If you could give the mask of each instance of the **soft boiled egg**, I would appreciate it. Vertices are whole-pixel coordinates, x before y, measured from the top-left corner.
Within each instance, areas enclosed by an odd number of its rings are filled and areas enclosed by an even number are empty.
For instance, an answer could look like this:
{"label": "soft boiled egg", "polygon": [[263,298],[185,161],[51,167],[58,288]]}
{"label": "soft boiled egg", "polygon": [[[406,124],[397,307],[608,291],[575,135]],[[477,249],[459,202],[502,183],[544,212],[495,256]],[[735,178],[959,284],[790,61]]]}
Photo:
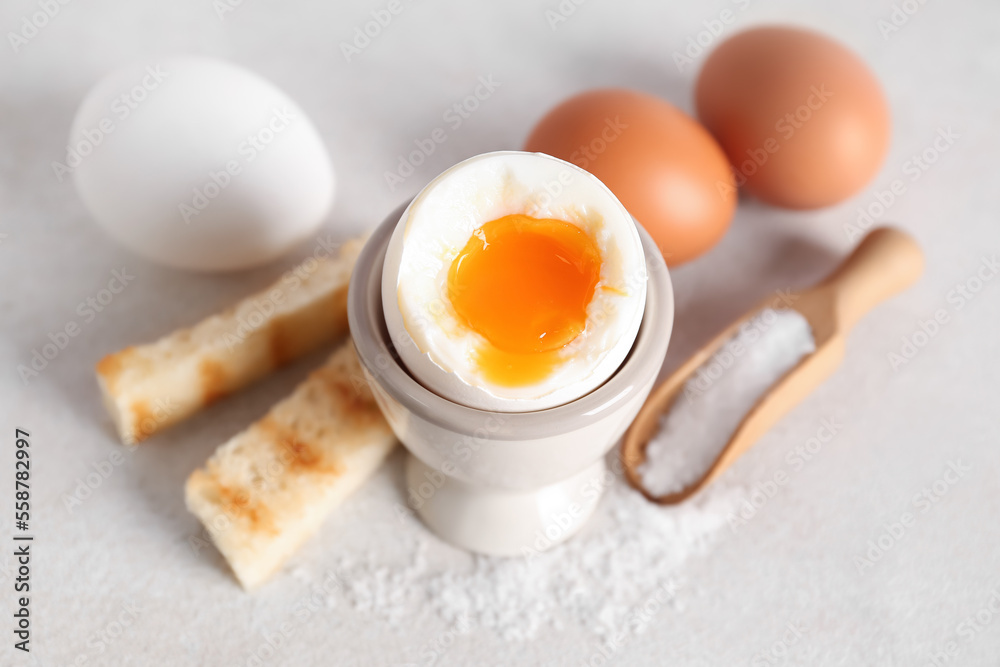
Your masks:
{"label": "soft boiled egg", "polygon": [[404,364],[417,381],[446,399],[478,409],[505,412],[522,412],[549,408],[577,399],[603,384],[625,360],[637,334],[645,305],[646,281],[645,257],[635,222],[611,191],[592,174],[568,162],[544,154],[509,151],[483,154],[458,163],[433,180],[415,198],[402,215],[390,240],[383,271],[382,298],[388,331]]}

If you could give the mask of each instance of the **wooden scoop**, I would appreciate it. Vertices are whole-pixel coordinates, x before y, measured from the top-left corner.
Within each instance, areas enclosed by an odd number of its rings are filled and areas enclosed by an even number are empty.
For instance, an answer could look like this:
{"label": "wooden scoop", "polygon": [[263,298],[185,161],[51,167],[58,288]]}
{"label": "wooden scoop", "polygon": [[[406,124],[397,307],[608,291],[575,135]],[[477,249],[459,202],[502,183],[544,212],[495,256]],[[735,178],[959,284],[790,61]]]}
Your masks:
{"label": "wooden scoop", "polygon": [[657,497],[650,494],[643,488],[637,468],[644,461],[646,445],[659,428],[660,416],[669,410],[688,379],[722,345],[736,334],[744,323],[765,308],[773,307],[773,298],[755,308],[732,324],[697,352],[650,395],[626,434],[622,447],[625,474],[630,484],[654,502],[668,504],[680,502],[712,482],[799,402],[834,372],[844,356],[846,336],[860,318],[876,305],[913,284],[923,271],[923,253],[911,236],[895,228],[881,227],[869,233],[843,263],[827,278],[812,288],[790,295],[787,307],[796,310],[804,316],[811,327],[816,348],[770,388],[746,415],[716,459],[700,479],[682,491]]}

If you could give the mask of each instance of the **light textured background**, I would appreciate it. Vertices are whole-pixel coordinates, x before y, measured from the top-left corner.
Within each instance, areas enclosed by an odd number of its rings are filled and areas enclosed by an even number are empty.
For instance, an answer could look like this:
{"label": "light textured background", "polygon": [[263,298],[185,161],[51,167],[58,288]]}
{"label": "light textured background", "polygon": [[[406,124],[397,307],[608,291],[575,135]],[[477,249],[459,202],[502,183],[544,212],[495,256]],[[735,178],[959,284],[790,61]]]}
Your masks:
{"label": "light textured background", "polygon": [[[1000,428],[997,417],[1000,400],[1000,277],[958,311],[948,292],[975,275],[983,257],[1000,251],[997,157],[1000,153],[1000,4],[987,1],[926,2],[899,31],[884,39],[876,22],[892,12],[890,2],[619,2],[588,0],[553,31],[545,16],[558,2],[403,2],[405,9],[361,55],[347,63],[338,46],[384,2],[335,3],[248,0],[220,20],[209,1],[75,1],[15,55],[5,37],[37,3],[17,0],[0,8],[0,277],[0,414],[3,426],[0,471],[0,664],[66,665],[85,655],[91,664],[242,664],[309,589],[286,571],[254,596],[242,593],[212,548],[195,555],[187,545],[199,526],[183,507],[182,481],[217,445],[286,394],[321,357],[314,356],[148,443],[134,453],[72,514],[61,498],[118,446],[99,402],[91,368],[103,354],[197,320],[273,279],[296,258],[250,273],[220,277],[191,276],[147,264],[114,245],[91,223],[69,183],[55,180],[49,163],[63,157],[69,123],[82,95],[105,71],[142,56],[193,52],[228,58],[278,83],[309,112],[330,149],[341,182],[328,229],[340,238],[372,225],[435,174],[467,155],[520,146],[535,118],[569,93],[597,85],[625,85],[657,93],[690,111],[694,68],[679,73],[670,56],[727,7],[738,17],[725,34],[760,22],[786,21],[822,28],[863,54],[885,85],[895,119],[891,153],[869,189],[841,206],[813,213],[786,212],[743,201],[729,234],[712,253],[674,273],[679,311],[667,368],[773,289],[807,285],[832,267],[851,245],[844,227],[901,173],[910,156],[931,146],[939,128],[952,128],[960,137],[884,215],[916,234],[928,256],[927,272],[916,287],[874,311],[854,331],[843,368],[740,461],[721,484],[747,488],[788,466],[785,453],[814,434],[822,418],[836,417],[844,429],[738,532],[725,531],[709,553],[688,563],[682,611],[664,612],[617,656],[625,664],[744,665],[781,638],[787,622],[805,626],[802,639],[774,664],[847,665],[924,665],[952,639],[962,652],[947,665],[998,665],[1000,617],[970,638],[956,634],[959,622],[984,607],[1000,588]],[[418,649],[448,628],[431,613],[417,613],[397,628],[342,606],[310,619],[268,664],[299,665],[425,663]],[[398,456],[294,558],[294,565],[318,573],[332,555],[351,550],[402,559],[390,508],[398,493],[400,460]],[[13,428],[31,430],[33,446],[33,652],[28,660],[10,648]],[[593,636],[569,627],[529,643],[508,644],[484,630],[460,638],[437,664],[580,664],[594,649]],[[382,174],[440,124],[445,108],[472,92],[480,75],[493,75],[502,85],[399,190],[390,193]],[[27,387],[14,370],[72,318],[79,302],[104,287],[112,269],[125,266],[137,278]],[[912,498],[959,459],[972,469],[869,570],[859,575],[854,561],[890,522],[914,507]],[[909,364],[893,372],[886,357],[941,307],[951,319]],[[101,652],[92,639],[131,602],[144,610],[126,633]],[[435,547],[432,558],[455,557],[447,547]]]}

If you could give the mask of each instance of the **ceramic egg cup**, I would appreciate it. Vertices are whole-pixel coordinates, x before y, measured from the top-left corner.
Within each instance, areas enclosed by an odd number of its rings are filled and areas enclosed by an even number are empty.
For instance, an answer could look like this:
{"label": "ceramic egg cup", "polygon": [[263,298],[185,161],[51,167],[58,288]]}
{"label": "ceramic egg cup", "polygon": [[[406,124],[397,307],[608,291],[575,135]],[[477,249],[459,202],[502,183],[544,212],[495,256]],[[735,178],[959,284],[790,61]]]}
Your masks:
{"label": "ceramic egg cup", "polygon": [[629,355],[611,378],[592,392],[563,405],[535,412],[503,413],[478,410],[448,400],[423,387],[402,364],[393,342],[406,339],[387,330],[382,306],[381,279],[387,244],[405,205],[389,216],[373,233],[357,261],[349,288],[348,313],[353,340],[373,394],[395,434],[410,452],[406,466],[407,502],[433,531],[448,542],[471,551],[497,555],[519,555],[542,551],[569,538],[587,522],[608,483],[615,478],[606,470],[605,455],[630,425],[649,393],[665,356],[672,328],[674,309],[672,288],[665,262],[650,236],[639,226],[647,267],[647,295],[641,327]]}

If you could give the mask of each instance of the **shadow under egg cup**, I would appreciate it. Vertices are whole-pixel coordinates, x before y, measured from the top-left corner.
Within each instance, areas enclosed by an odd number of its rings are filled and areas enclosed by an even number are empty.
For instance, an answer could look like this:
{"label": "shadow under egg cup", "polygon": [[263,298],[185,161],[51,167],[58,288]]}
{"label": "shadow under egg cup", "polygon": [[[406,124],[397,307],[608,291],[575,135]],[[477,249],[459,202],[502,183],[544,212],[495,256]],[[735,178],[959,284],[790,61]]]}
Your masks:
{"label": "shadow under egg cup", "polygon": [[381,294],[381,280],[387,245],[405,205],[389,216],[373,233],[357,260],[350,283],[348,302],[350,331],[369,385],[387,421],[410,454],[406,465],[407,503],[435,533],[448,542],[471,551],[496,555],[519,555],[542,551],[569,538],[586,523],[607,485],[615,478],[606,469],[605,454],[619,440],[642,406],[658,374],[668,346],[674,314],[673,290],[664,260],[648,233],[638,225],[646,262],[647,293],[641,325],[629,355],[612,376],[597,389],[569,403],[539,411],[515,413],[488,412],[452,402],[423,387],[402,364],[392,341],[406,339],[391,336],[385,322]]}

